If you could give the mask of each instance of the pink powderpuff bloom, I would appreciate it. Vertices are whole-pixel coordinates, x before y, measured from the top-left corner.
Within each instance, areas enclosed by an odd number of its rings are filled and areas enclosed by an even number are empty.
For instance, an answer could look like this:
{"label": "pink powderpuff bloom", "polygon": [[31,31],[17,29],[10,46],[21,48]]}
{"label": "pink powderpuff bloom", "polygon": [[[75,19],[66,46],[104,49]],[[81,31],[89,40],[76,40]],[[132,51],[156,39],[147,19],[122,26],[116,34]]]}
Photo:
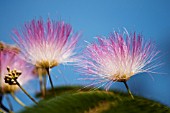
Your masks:
{"label": "pink powderpuff bloom", "polygon": [[26,61],[38,67],[47,69],[51,68],[60,64],[64,64],[69,63],[76,62],[75,54],[74,50],[79,37],[79,33],[73,34],[71,25],[64,23],[66,22],[60,21],[58,22],[48,19],[46,23],[44,23],[42,19],[38,19],[40,20],[33,20],[30,22],[25,24],[25,26],[20,31],[18,30],[14,30],[15,37],[14,39],[17,43],[21,50],[23,56]]}
{"label": "pink powderpuff bloom", "polygon": [[88,45],[80,57],[81,57],[81,61],[77,63],[78,71],[84,75],[88,75],[83,80],[87,79],[88,80],[92,80],[95,82],[89,85],[97,85],[102,84],[98,87],[104,86],[107,91],[111,85],[114,81],[122,82],[126,82],[129,78],[139,73],[147,72],[151,72],[160,64],[156,64],[152,61],[154,61],[159,51],[157,51],[155,47],[150,41],[146,42],[143,41],[142,35],[136,35],[136,33],[132,34],[129,35],[127,31],[126,31],[122,34],[115,32],[108,38],[102,37],[104,38],[98,37],[97,37],[99,43],[93,43]]}
{"label": "pink powderpuff bloom", "polygon": [[8,67],[12,70],[17,69],[15,70],[21,71],[22,75],[18,77],[18,82],[22,85],[26,84],[27,82],[33,78],[33,76],[31,76],[32,68],[33,70],[32,66],[28,65],[28,63],[23,60],[19,57],[19,49],[17,47],[5,44],[1,42],[0,43],[0,81],[1,89],[2,93],[13,93],[18,90],[19,90],[19,87],[16,85],[9,85],[7,82],[6,84],[4,79],[6,74],[8,74],[7,67]]}

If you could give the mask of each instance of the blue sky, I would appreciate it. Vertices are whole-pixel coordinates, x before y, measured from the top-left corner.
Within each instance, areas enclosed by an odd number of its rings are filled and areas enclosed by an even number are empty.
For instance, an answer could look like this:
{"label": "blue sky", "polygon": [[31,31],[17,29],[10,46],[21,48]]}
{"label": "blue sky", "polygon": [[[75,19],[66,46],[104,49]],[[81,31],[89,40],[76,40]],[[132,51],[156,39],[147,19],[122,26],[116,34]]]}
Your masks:
{"label": "blue sky", "polygon": [[[130,32],[136,31],[138,33],[142,33],[146,40],[150,39],[153,40],[158,49],[161,51],[161,56],[160,60],[165,64],[161,68],[156,71],[167,74],[151,74],[151,76],[147,74],[140,74],[133,77],[128,81],[129,86],[134,94],[140,95],[144,97],[158,101],[166,105],[170,106],[170,73],[170,51],[170,11],[170,0],[143,0],[141,1],[133,0],[81,0],[38,0],[0,0],[0,40],[7,43],[14,43],[11,38],[12,30],[21,26],[26,22],[32,20],[32,19],[41,17],[45,19],[49,17],[55,20],[63,20],[72,25],[74,31],[81,31],[82,35],[81,39],[78,44],[81,49],[86,46],[85,40],[91,42],[95,41],[94,36],[104,35],[106,36],[114,30],[123,30],[123,26]],[[54,75],[53,78],[55,85],[70,85],[79,84],[83,81],[77,81],[79,74],[75,73],[73,66],[60,66],[53,69],[51,73]],[[122,91],[126,91],[124,85],[120,83],[113,83],[112,88]],[[38,82],[37,85],[34,80],[30,85],[26,87],[31,94],[35,93],[36,89],[31,88],[36,84],[38,90]],[[17,95],[22,100],[29,104],[31,104],[28,98],[24,96],[23,92],[18,92]],[[17,103],[13,101],[15,111],[22,108]],[[57,71],[59,69],[61,70],[62,74]],[[5,98],[4,101],[6,103]]]}

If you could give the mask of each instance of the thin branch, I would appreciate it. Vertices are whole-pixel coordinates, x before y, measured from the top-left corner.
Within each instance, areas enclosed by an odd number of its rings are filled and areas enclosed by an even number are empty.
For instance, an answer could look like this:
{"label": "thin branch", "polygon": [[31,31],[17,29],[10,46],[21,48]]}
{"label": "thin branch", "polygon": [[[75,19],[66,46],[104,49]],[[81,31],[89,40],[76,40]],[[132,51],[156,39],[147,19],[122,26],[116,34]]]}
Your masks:
{"label": "thin branch", "polygon": [[49,68],[46,68],[46,69],[50,82],[54,95],[56,95],[55,92],[53,84],[49,70]]}
{"label": "thin branch", "polygon": [[43,99],[45,96],[44,88],[43,83],[42,75],[41,74],[37,75],[39,76],[40,90],[42,94]]}
{"label": "thin branch", "polygon": [[4,111],[9,112],[11,111],[3,105],[2,100],[3,98],[3,94],[0,93],[0,109],[1,107]]}
{"label": "thin branch", "polygon": [[10,93],[12,97],[13,97],[15,101],[19,103],[21,106],[26,107],[28,107],[17,97],[16,97],[14,93]]}
{"label": "thin branch", "polygon": [[38,104],[26,91],[19,83],[18,81],[14,79],[16,83],[22,90],[35,104]]}
{"label": "thin branch", "polygon": [[44,98],[46,94],[46,76],[44,74],[43,78],[44,90],[43,88],[44,94]]}
{"label": "thin branch", "polygon": [[134,97],[131,92],[126,82],[127,81],[123,82],[128,92],[132,99],[134,99]]}

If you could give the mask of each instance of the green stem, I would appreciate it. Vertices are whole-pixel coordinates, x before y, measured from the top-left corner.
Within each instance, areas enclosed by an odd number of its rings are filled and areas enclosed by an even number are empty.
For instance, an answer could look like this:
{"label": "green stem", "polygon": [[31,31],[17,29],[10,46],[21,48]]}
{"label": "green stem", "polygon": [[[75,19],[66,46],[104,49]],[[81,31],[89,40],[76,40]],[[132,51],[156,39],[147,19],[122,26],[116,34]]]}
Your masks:
{"label": "green stem", "polygon": [[42,94],[43,99],[45,96],[44,88],[43,87],[43,83],[42,74],[39,73],[39,77],[40,85],[40,90]]}
{"label": "green stem", "polygon": [[44,97],[46,93],[46,76],[44,75],[43,77],[44,89],[43,88],[44,92]]}
{"label": "green stem", "polygon": [[11,93],[11,95],[14,99],[14,100],[20,104],[21,106],[26,107],[27,107],[20,99],[16,97],[14,93]]}
{"label": "green stem", "polygon": [[36,104],[38,104],[26,91],[19,83],[17,80],[15,80],[16,84],[20,87],[25,94]]}
{"label": "green stem", "polygon": [[55,92],[52,80],[49,72],[49,68],[46,68],[46,69],[50,82],[54,95],[56,95]]}
{"label": "green stem", "polygon": [[[10,112],[13,112],[8,109],[9,109],[4,106],[3,104],[0,104],[0,107],[2,107],[0,108],[0,113],[2,112],[2,113],[6,113],[9,112],[10,113]],[[1,109],[2,108],[2,110]],[[3,110],[3,111],[2,111]]]}
{"label": "green stem", "polygon": [[126,87],[127,90],[132,99],[134,99],[134,97],[131,92],[126,82],[127,81],[123,82]]}
{"label": "green stem", "polygon": [[[9,112],[10,112],[10,110],[4,106],[2,102],[3,96],[5,94],[0,93],[0,112],[1,111],[4,113]],[[2,111],[1,109],[3,109],[5,112]]]}
{"label": "green stem", "polygon": [[13,107],[9,97],[7,96],[9,95],[6,95],[6,99],[8,103],[10,110],[11,111],[13,111]]}

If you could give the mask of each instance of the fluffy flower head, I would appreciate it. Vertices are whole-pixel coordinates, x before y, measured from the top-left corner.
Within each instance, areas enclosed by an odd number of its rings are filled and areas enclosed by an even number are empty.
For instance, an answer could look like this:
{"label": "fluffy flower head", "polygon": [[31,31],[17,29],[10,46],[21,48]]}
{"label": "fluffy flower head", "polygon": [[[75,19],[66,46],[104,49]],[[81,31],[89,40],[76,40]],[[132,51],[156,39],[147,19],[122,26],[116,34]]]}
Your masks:
{"label": "fluffy flower head", "polygon": [[71,25],[67,24],[62,21],[56,22],[49,19],[44,23],[42,19],[38,19],[40,20],[32,20],[32,21],[25,24],[21,31],[17,30],[14,31],[16,38],[14,38],[20,48],[25,60],[30,63],[31,63],[37,67],[44,68],[51,68],[58,65],[59,64],[71,62],[75,62],[76,60],[74,57],[75,54],[74,51],[77,41],[79,37],[79,34],[72,34],[72,29]]}
{"label": "fluffy flower head", "polygon": [[123,82],[127,81],[130,77],[136,74],[144,72],[149,72],[157,66],[153,63],[152,62],[155,58],[159,51],[156,50],[154,46],[150,41],[146,42],[144,42],[142,37],[141,35],[131,34],[129,35],[126,31],[122,34],[115,32],[107,38],[103,37],[97,37],[99,43],[95,43],[89,44],[85,50],[84,51],[81,57],[81,61],[77,64],[79,69],[79,70],[82,74],[89,75],[87,79],[93,80],[97,80],[99,81],[95,83],[101,83],[105,82],[106,83],[110,83],[114,81]]}
{"label": "fluffy flower head", "polygon": [[8,67],[12,70],[17,70],[21,72],[23,74],[18,78],[18,82],[22,85],[26,84],[27,82],[33,78],[34,77],[30,75],[32,70],[32,66],[29,66],[24,60],[20,59],[18,55],[19,53],[19,49],[17,47],[5,44],[1,42],[0,43],[1,47],[0,54],[0,80],[1,92],[4,93],[8,93],[17,91],[20,88],[16,85],[10,85],[6,83],[4,79],[6,74],[8,74],[8,72],[7,67]]}

